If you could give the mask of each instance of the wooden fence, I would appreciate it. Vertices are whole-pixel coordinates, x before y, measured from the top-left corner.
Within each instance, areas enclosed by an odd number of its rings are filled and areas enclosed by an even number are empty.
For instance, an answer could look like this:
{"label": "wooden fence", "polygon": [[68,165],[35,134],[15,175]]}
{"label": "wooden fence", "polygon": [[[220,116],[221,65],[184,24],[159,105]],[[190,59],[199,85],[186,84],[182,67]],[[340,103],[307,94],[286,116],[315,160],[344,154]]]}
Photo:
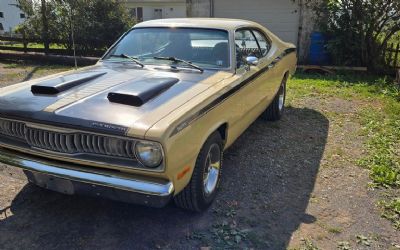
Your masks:
{"label": "wooden fence", "polygon": [[[29,47],[29,43],[37,43],[42,44],[43,42],[39,39],[30,38],[28,39],[21,37],[12,37],[0,36],[0,41],[3,43],[0,43],[0,50],[12,51],[23,52],[27,53],[30,52],[41,53],[45,53],[45,48],[35,48]],[[103,55],[105,51],[103,50],[81,51],[77,50],[76,53],[80,56],[86,56],[99,57]],[[48,50],[48,54],[61,55],[73,55],[73,51],[71,50],[59,48],[51,48]],[[66,44],[66,41],[52,40],[48,42],[52,44]],[[15,44],[19,44],[23,46],[15,46]]]}

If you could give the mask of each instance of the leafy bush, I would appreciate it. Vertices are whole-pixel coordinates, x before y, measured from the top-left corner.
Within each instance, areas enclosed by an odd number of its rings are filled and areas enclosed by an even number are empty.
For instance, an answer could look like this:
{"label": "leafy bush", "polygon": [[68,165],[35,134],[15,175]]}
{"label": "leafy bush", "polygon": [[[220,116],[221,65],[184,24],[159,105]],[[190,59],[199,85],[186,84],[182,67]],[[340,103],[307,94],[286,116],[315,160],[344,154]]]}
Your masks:
{"label": "leafy bush", "polygon": [[385,48],[389,42],[393,42],[398,36],[400,32],[400,0],[395,0],[308,0],[308,4],[314,9],[318,17],[318,22],[320,29],[329,35],[331,39],[327,46],[333,57],[334,61],[337,65],[362,66],[367,66],[370,72],[380,72],[385,71],[384,52]]}

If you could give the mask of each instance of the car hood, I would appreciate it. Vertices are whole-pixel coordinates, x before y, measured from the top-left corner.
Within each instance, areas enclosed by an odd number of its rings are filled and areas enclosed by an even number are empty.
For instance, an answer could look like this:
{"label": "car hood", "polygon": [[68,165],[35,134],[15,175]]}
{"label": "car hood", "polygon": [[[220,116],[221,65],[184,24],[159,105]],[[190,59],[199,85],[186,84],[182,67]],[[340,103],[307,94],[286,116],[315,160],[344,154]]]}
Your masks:
{"label": "car hood", "polygon": [[0,117],[81,129],[111,134],[126,135],[128,130],[135,131],[134,137],[143,137],[148,129],[155,123],[173,111],[216,83],[233,75],[228,72],[207,70],[202,73],[192,70],[171,71],[170,67],[148,66],[142,69],[131,63],[101,62],[94,66],[88,67],[14,85],[0,89]]}

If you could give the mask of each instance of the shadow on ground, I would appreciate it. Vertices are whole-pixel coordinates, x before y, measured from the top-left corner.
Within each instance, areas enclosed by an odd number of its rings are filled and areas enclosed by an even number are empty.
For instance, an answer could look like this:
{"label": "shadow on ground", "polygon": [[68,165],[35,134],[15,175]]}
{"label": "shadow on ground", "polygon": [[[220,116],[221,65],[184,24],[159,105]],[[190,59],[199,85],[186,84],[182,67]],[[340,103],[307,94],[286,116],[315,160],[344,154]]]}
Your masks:
{"label": "shadow on ground", "polygon": [[37,67],[35,67],[29,72],[27,74],[22,81],[26,81],[31,80],[34,74],[38,71],[39,67],[35,66]]}
{"label": "shadow on ground", "polygon": [[244,133],[226,153],[222,187],[216,203],[204,214],[195,214],[178,209],[172,204],[162,210],[103,200],[73,196],[67,196],[43,190],[28,184],[15,197],[10,208],[11,215],[0,221],[0,246],[4,249],[81,249],[146,249],[150,248],[179,249],[198,248],[202,246],[223,246],[227,243],[214,232],[220,223],[227,223],[233,227],[246,232],[243,241],[230,247],[253,247],[257,249],[286,249],[292,234],[302,223],[309,223],[315,220],[312,216],[305,214],[316,179],[327,138],[329,123],[326,117],[314,110],[306,109],[288,108],[286,115],[280,122],[268,123],[258,120]]}

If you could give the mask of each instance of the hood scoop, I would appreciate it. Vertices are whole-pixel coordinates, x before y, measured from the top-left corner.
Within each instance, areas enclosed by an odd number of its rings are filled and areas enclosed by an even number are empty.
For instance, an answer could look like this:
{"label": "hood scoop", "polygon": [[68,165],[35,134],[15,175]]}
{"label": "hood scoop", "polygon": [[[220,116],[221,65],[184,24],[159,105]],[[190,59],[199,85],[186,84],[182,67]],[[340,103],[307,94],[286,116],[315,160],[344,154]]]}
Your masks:
{"label": "hood scoop", "polygon": [[128,83],[123,87],[114,92],[110,92],[107,97],[110,102],[122,104],[132,106],[139,107],[141,106],[151,99],[159,95],[171,87],[180,80],[176,78],[149,78],[143,80],[135,81],[131,83]]}
{"label": "hood scoop", "polygon": [[91,73],[73,74],[58,78],[44,81],[40,83],[31,86],[31,92],[34,94],[38,94],[55,95],[65,91],[82,84],[86,83],[99,77],[107,73],[103,72],[101,73]]}

